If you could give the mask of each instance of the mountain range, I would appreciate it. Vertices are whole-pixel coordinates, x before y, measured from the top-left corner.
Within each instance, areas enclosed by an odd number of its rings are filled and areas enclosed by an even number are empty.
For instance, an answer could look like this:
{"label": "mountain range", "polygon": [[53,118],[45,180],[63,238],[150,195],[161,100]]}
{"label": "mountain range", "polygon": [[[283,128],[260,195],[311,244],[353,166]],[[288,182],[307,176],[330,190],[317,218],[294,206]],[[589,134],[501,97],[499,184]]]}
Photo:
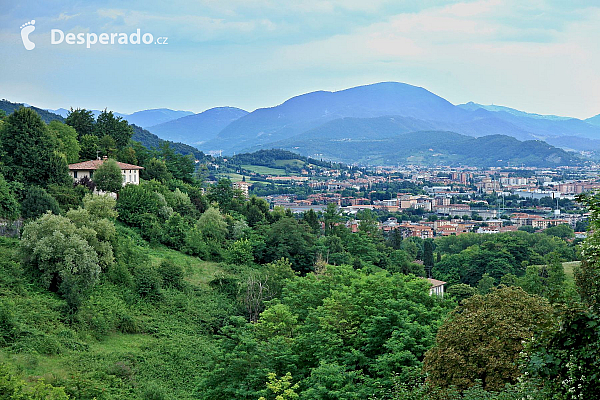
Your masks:
{"label": "mountain range", "polygon": [[[231,155],[239,152],[278,148],[294,151],[302,155],[350,163],[372,164],[406,162],[421,160],[425,163],[438,163],[442,160],[458,163],[470,159],[460,148],[495,144],[495,154],[480,160],[485,163],[499,163],[518,162],[502,149],[512,149],[519,160],[529,159],[522,150],[536,152],[528,162],[549,165],[558,165],[562,162],[575,163],[577,157],[563,151],[600,152],[600,115],[584,120],[553,115],[534,114],[503,106],[478,104],[473,102],[457,105],[423,88],[396,82],[384,82],[332,92],[318,91],[293,97],[279,105],[247,112],[235,107],[216,107],[197,114],[167,109],[144,110],[131,114],[116,114],[166,140],[181,142],[194,146],[205,152],[216,151]],[[65,114],[66,109],[57,109],[56,113]],[[411,158],[410,152],[424,154]],[[421,143],[414,139],[420,135]],[[495,136],[494,140],[484,137]]]}
{"label": "mountain range", "polygon": [[229,107],[216,107],[200,113],[186,116],[161,123],[147,128],[149,130],[162,138],[167,140],[185,143],[191,145],[200,145],[209,140],[213,139],[227,126],[234,121],[249,113],[239,108]]}

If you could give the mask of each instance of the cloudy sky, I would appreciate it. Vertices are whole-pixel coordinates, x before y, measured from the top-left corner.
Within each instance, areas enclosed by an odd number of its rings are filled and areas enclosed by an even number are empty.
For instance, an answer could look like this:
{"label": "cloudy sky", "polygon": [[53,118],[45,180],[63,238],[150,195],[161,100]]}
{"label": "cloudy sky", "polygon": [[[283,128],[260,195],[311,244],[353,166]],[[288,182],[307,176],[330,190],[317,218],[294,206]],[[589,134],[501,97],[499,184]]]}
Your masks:
{"label": "cloudy sky", "polygon": [[[600,10],[597,1],[575,0],[481,0],[460,2],[439,0],[205,0],[135,1],[109,0],[94,2],[61,0],[29,1],[0,0],[0,97],[46,108],[79,107],[98,109],[107,108],[126,113],[143,109],[163,107],[199,112],[211,107],[229,105],[249,110],[278,104],[293,96],[315,90],[335,90],[382,81],[398,81],[424,87],[456,104],[469,101],[508,106],[531,112],[587,118],[600,113]],[[50,29],[59,29],[66,33],[133,33],[138,29],[155,37],[168,37],[167,45],[86,45],[50,44]],[[28,52],[22,44],[20,26],[33,19],[36,29],[28,36],[37,46]]]}

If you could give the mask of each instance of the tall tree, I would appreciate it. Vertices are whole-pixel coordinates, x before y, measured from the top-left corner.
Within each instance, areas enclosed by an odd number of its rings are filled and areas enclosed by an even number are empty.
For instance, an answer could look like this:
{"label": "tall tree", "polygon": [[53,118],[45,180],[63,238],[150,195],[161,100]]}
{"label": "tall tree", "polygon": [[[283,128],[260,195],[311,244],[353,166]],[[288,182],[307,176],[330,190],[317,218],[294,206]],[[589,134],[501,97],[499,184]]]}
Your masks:
{"label": "tall tree", "polygon": [[112,111],[108,111],[105,109],[97,118],[94,130],[95,135],[101,138],[105,136],[111,136],[114,140],[118,151],[119,150],[127,146],[131,137],[133,134],[133,130],[129,125],[127,121],[120,117],[115,117]]}
{"label": "tall tree", "polygon": [[423,252],[423,263],[428,274],[428,277],[431,278],[431,272],[433,268],[434,264],[434,247],[433,240],[428,239],[424,241]]}
{"label": "tall tree", "polygon": [[29,108],[20,108],[4,120],[0,128],[0,146],[2,147],[5,176],[9,180],[42,186],[46,186],[50,183],[66,183],[70,181],[66,161],[58,153],[58,143],[38,114]]}
{"label": "tall tree", "polygon": [[94,126],[95,122],[94,117],[92,112],[85,109],[76,108],[74,111],[72,107],[69,112],[65,121],[66,124],[74,128],[76,130],[79,140],[82,136],[89,135],[94,135]]}
{"label": "tall tree", "polygon": [[76,163],[79,159],[80,146],[78,140],[78,136],[76,130],[70,126],[55,120],[50,122],[48,128],[58,141],[58,151],[65,155],[68,163]]}

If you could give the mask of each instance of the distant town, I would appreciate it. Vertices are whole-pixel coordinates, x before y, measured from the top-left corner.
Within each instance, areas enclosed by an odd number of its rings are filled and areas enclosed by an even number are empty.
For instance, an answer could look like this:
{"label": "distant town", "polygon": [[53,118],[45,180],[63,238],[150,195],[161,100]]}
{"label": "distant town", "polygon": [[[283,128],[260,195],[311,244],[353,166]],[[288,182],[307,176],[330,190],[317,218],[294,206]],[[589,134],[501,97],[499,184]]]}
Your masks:
{"label": "distant town", "polygon": [[[404,237],[419,237],[423,239],[471,232],[491,234],[518,230],[539,231],[555,225],[568,225],[574,229],[578,238],[584,238],[589,214],[577,201],[578,195],[600,188],[599,172],[588,168],[570,167],[551,169],[521,167],[507,168],[464,168],[411,166],[366,168],[335,166],[330,168],[307,165],[296,174],[282,175],[283,170],[258,166],[228,167],[226,158],[208,165],[212,178],[231,178],[233,187],[247,197],[254,195],[264,198],[273,207],[282,207],[296,213],[303,213],[310,209],[322,213],[330,203],[337,205],[347,219],[345,225],[355,233],[358,229],[361,210],[373,210],[379,219],[379,229],[385,233],[398,229]],[[219,169],[234,170],[234,173],[218,173]],[[217,183],[209,178],[207,184]]]}

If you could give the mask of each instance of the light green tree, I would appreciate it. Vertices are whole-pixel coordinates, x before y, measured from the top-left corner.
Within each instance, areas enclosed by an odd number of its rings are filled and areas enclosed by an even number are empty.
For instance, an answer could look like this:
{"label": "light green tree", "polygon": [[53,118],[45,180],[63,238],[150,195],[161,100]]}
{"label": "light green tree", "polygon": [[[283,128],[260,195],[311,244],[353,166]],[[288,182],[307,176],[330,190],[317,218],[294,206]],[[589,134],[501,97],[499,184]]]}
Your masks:
{"label": "light green tree", "polygon": [[77,138],[78,136],[76,130],[70,126],[57,121],[51,121],[48,127],[49,131],[55,136],[59,144],[58,151],[65,155],[68,163],[76,163],[79,159],[80,146]]}
{"label": "light green tree", "polygon": [[23,231],[20,249],[25,265],[29,266],[34,274],[38,276],[42,285],[46,288],[61,293],[71,309],[76,309],[87,296],[92,287],[98,282],[100,267],[97,253],[84,237],[90,236],[91,232],[79,228],[68,218],[48,213],[38,219],[26,225]]}
{"label": "light green tree", "polygon": [[266,383],[267,389],[271,393],[268,397],[261,396],[258,400],[290,400],[299,399],[299,395],[295,391],[299,389],[298,383],[292,385],[292,377],[289,372],[280,378],[279,379],[275,373],[268,373],[268,382]]}
{"label": "light green tree", "polygon": [[94,172],[93,180],[96,184],[98,189],[107,192],[112,192],[117,193],[123,188],[123,180],[121,170],[114,160],[109,159],[103,162],[103,164]]}

